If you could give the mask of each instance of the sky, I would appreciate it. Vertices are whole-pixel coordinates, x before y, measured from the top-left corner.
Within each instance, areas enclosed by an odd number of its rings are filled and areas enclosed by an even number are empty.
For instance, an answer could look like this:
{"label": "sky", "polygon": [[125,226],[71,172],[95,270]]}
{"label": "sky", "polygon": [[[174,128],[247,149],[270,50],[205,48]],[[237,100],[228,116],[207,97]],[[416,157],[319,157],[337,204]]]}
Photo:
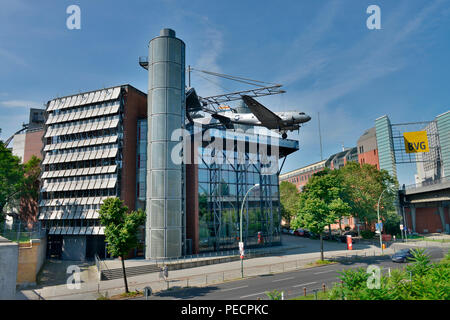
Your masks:
{"label": "sky", "polygon": [[[0,139],[5,140],[28,121],[28,108],[43,108],[46,102],[56,97],[128,83],[142,91],[147,92],[147,74],[138,64],[138,57],[147,55],[148,41],[157,36],[161,28],[172,28],[186,44],[186,64],[195,68],[281,84],[286,93],[257,99],[273,111],[300,110],[313,118],[297,132],[290,133],[289,138],[300,140],[300,150],[288,157],[283,168],[284,172],[321,160],[318,124],[319,113],[324,158],[342,150],[342,146],[353,147],[364,131],[372,127],[376,118],[387,114],[393,123],[429,121],[450,109],[450,0],[366,0],[222,1],[129,0],[125,1],[97,0],[70,1],[60,0],[0,0]],[[251,88],[245,85],[192,72],[192,85],[201,97]],[[66,11],[70,5],[78,5],[81,11],[81,29],[67,29],[66,22],[70,15]],[[379,5],[381,16],[381,29],[370,30],[365,22],[372,15],[366,12],[370,5]],[[412,165],[398,165],[400,183],[414,183]]]}

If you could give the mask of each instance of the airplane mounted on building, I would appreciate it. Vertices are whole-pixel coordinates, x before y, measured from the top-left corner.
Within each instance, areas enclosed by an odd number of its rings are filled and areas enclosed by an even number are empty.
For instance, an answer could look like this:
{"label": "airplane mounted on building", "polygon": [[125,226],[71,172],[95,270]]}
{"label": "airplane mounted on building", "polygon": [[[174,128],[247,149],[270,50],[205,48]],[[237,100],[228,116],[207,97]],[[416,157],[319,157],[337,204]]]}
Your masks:
{"label": "airplane mounted on building", "polygon": [[[271,111],[253,98],[262,96],[285,93],[280,84],[271,84],[266,82],[201,70],[194,69],[189,66],[187,71],[189,76],[189,88],[186,94],[186,114],[189,121],[194,122],[208,123],[211,119],[216,119],[227,128],[232,129],[234,124],[240,124],[254,126],[266,127],[267,129],[274,130],[281,134],[283,139],[287,138],[287,132],[290,131],[298,130],[302,124],[311,120],[311,117],[303,112],[294,111],[276,112]],[[203,97],[197,96],[194,88],[190,87],[190,74],[193,70],[210,75],[253,85],[257,87],[249,90],[228,93],[207,97]],[[242,99],[251,112],[249,113],[239,113],[227,106],[221,104]],[[202,111],[211,114],[211,117],[203,117],[197,112]],[[268,87],[262,84],[270,84]],[[222,111],[227,109],[231,111]]]}
{"label": "airplane mounted on building", "polygon": [[311,117],[302,112],[295,111],[273,112],[251,97],[246,95],[241,97],[252,113],[235,113],[231,111],[216,113],[211,115],[213,118],[218,120],[223,124],[227,126],[231,124],[241,124],[266,127],[268,129],[275,130],[281,134],[283,139],[287,139],[287,131],[291,131],[298,130],[302,124],[311,120]]}

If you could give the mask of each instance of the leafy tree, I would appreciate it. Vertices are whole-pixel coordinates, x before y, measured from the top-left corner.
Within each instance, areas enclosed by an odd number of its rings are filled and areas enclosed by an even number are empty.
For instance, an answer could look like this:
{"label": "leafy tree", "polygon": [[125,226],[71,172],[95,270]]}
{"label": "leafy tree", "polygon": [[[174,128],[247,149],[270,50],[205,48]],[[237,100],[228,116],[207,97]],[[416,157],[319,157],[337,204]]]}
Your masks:
{"label": "leafy tree", "polygon": [[[375,166],[368,164],[361,164],[354,162],[350,162],[345,166],[337,171],[345,185],[346,193],[345,201],[350,205],[353,215],[361,221],[365,223],[367,229],[371,223],[377,221],[377,203],[382,192],[390,186],[398,186],[397,180],[388,174],[387,170],[378,170]],[[396,194],[395,188],[391,188],[384,193],[380,203],[380,214],[383,218],[383,213],[394,211],[394,202]]]}
{"label": "leafy tree", "polygon": [[109,198],[103,201],[99,211],[100,219],[101,224],[105,227],[105,240],[108,244],[108,252],[113,256],[121,258],[126,293],[129,293],[124,260],[131,249],[136,247],[138,243],[137,233],[140,226],[145,223],[146,215],[142,210],[135,211],[128,213],[128,207],[123,205],[123,201],[118,198]]}
{"label": "leafy tree", "polygon": [[297,187],[293,184],[284,180],[280,185],[280,193],[281,211],[282,217],[289,225],[291,220],[296,214],[298,209],[299,193]]}
{"label": "leafy tree", "polygon": [[5,147],[2,141],[0,141],[0,216],[4,219],[4,210],[7,205],[20,198],[24,183],[24,170],[23,166],[20,162],[20,158],[13,155],[11,151]]}
{"label": "leafy tree", "polygon": [[35,221],[38,208],[37,205],[38,198],[40,185],[39,178],[41,171],[40,164],[41,160],[33,155],[29,161],[24,164],[24,172],[23,187],[19,197],[21,197],[20,204],[19,216],[21,220],[30,222],[31,221]]}
{"label": "leafy tree", "polygon": [[307,229],[312,232],[320,235],[321,247],[321,260],[324,260],[323,243],[323,237],[322,233],[325,227],[336,222],[341,217],[350,215],[350,207],[343,199],[345,196],[345,189],[341,186],[343,185],[340,177],[335,171],[325,170],[313,176],[300,194],[298,204],[299,208],[297,214],[292,222],[294,228],[302,227]]}

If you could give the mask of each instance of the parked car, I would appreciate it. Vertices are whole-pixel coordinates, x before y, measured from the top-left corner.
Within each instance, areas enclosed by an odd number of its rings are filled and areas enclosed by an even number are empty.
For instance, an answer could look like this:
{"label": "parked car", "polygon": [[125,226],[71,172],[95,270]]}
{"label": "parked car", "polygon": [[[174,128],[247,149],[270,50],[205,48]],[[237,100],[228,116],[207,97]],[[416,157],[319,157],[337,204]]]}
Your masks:
{"label": "parked car", "polygon": [[289,229],[289,234],[294,235],[295,230],[291,229],[290,231]]}
{"label": "parked car", "polygon": [[393,254],[391,259],[392,259],[393,262],[397,262],[401,263],[406,262],[413,259],[412,249],[403,249]]}
{"label": "parked car", "polygon": [[304,236],[304,230],[300,228],[294,231],[294,235],[299,236]]}

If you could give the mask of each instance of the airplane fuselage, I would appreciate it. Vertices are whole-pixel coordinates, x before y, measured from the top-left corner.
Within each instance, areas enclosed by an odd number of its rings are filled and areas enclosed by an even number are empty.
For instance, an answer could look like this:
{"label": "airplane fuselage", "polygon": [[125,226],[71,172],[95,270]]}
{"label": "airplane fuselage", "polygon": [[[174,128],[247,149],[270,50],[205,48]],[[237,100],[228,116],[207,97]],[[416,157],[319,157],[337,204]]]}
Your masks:
{"label": "airplane fuselage", "polygon": [[[311,118],[304,113],[295,111],[289,111],[285,112],[274,112],[277,116],[281,118],[280,129],[289,130],[294,130],[298,129],[299,125],[303,123],[308,122]],[[219,113],[220,115],[230,119],[232,123],[240,124],[244,124],[256,126],[264,126],[253,113],[234,113],[230,111]]]}

